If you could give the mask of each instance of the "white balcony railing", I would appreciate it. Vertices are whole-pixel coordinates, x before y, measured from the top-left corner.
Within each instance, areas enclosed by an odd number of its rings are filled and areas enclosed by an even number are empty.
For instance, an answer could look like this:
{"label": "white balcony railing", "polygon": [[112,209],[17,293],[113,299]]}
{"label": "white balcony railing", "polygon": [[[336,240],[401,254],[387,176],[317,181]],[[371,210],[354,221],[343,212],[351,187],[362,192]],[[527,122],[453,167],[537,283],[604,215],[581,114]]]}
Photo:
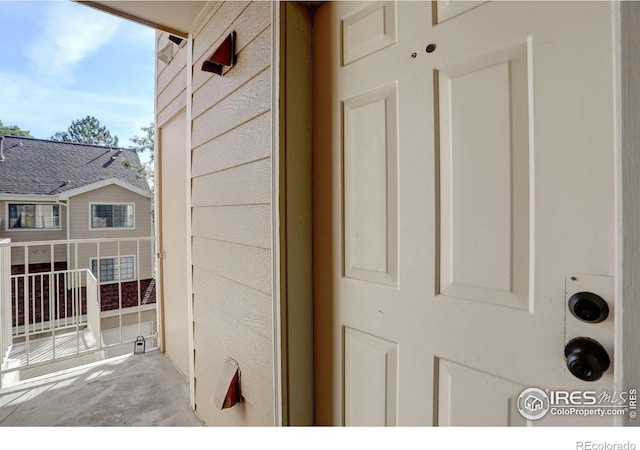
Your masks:
{"label": "white balcony railing", "polygon": [[7,384],[8,374],[24,376],[29,369],[32,377],[46,372],[48,364],[52,371],[62,368],[61,362],[83,357],[81,364],[92,358],[99,359],[133,351],[137,336],[143,336],[147,349],[155,347],[158,339],[155,310],[155,239],[151,237],[138,238],[65,240],[15,243],[0,239],[0,387]]}
{"label": "white balcony railing", "polygon": [[74,329],[87,325],[86,309],[88,305],[87,296],[90,292],[89,282],[93,279],[92,289],[95,290],[97,285],[94,276],[89,269],[78,269],[15,275],[11,275],[12,311],[12,335],[14,339],[23,338],[48,332],[53,333]]}

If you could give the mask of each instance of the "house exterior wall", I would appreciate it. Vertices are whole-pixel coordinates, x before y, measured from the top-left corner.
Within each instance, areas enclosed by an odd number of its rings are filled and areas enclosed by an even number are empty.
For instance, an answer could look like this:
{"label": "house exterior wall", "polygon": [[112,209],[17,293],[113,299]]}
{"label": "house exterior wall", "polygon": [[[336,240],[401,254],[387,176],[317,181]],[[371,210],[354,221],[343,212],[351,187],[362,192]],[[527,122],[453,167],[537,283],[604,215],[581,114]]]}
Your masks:
{"label": "house exterior wall", "polygon": [[[56,202],[37,202],[26,200],[14,200],[8,201],[0,200],[0,239],[9,238],[13,242],[45,241],[54,240],[62,240],[66,239],[66,205],[60,204],[59,212],[60,216],[60,230],[15,230],[7,229],[8,217],[8,203],[39,204],[52,204]],[[36,246],[29,248],[29,264],[51,263],[51,248],[48,244],[47,246]],[[25,257],[23,248],[14,248],[11,252],[11,265],[24,264]],[[54,246],[54,262],[66,261],[66,246],[60,245]]]}
{"label": "house exterior wall", "polygon": [[[71,197],[66,206],[60,208],[61,231],[13,231],[6,234],[16,242],[41,241],[67,238],[67,206],[69,210],[69,239],[82,239],[142,237],[152,236],[151,215],[151,199],[115,185],[110,185]],[[142,305],[156,302],[153,264],[154,260],[153,247],[151,241],[142,241],[138,244],[134,241],[120,243],[120,256],[137,256],[135,263],[135,276],[141,280],[105,283],[100,287],[101,311],[116,310],[122,302],[122,308],[136,306],[139,299]],[[90,203],[134,203],[134,229],[128,230],[90,229]],[[55,264],[53,269],[57,271],[76,268],[91,268],[91,259],[97,257],[97,244],[91,243],[76,245],[57,244],[53,246]],[[51,245],[28,246],[29,273],[46,272],[51,271]],[[12,274],[24,274],[24,248],[18,247],[12,250]],[[118,243],[101,243],[100,248],[100,257],[118,256]],[[18,325],[25,324],[22,315],[24,289],[20,287],[18,291]],[[48,320],[48,310],[40,311],[36,306],[32,320]],[[49,299],[48,285],[43,291],[44,299]],[[36,299],[40,291],[36,289]],[[79,262],[76,267],[76,254]],[[3,208],[6,215],[6,204]],[[14,240],[13,235],[19,237]]]}
{"label": "house exterior wall", "polygon": [[[60,203],[60,230],[7,230],[8,203],[50,204],[54,202],[37,202],[26,200],[0,201],[0,218],[2,222],[0,229],[0,238],[10,238],[12,243],[42,241],[50,241],[70,239],[82,239],[140,237],[152,236],[151,199],[115,185],[111,185],[72,197],[66,203]],[[90,230],[90,203],[135,203],[135,228],[130,230]],[[143,242],[140,246],[140,278],[151,278],[153,274],[153,252],[151,243]],[[30,246],[28,257],[30,265],[51,263],[51,244],[40,246]],[[96,256],[96,245],[92,244],[78,245],[79,268],[90,268],[90,258]],[[54,262],[67,261],[67,244],[53,246]],[[12,252],[11,265],[24,265],[24,248],[14,248]],[[102,257],[118,255],[116,244],[102,244],[100,253]],[[121,255],[136,255],[136,244],[122,242],[120,251]],[[70,248],[69,268],[75,268],[75,250]],[[69,233],[67,236],[67,207],[70,221]]]}
{"label": "house exterior wall", "polygon": [[[115,185],[110,185],[105,187],[93,190],[70,198],[69,205],[70,239],[123,238],[152,236],[151,199]],[[90,230],[90,207],[91,203],[134,203],[134,229],[118,230],[104,229]],[[153,278],[153,250],[150,242],[140,242],[139,257],[136,261],[141,279]],[[97,257],[96,244],[80,244],[78,248],[78,268],[91,268],[91,258]],[[100,257],[117,256],[118,252],[117,244],[113,243],[100,244]],[[137,255],[136,242],[120,242],[120,256]],[[72,245],[70,259],[69,268],[75,268],[75,249]]]}
{"label": "house exterior wall", "polygon": [[[191,81],[182,75],[182,55],[178,53],[164,71],[159,71],[157,82],[157,123],[161,124],[187,104],[191,118],[191,214],[194,366],[196,411],[209,426],[247,425],[252,426],[273,425],[275,405],[272,316],[271,197],[271,75],[272,2],[229,2],[210,3],[205,20],[193,31]],[[227,357],[235,360],[240,367],[242,403],[221,411],[212,404],[211,397]],[[237,64],[221,77],[201,70],[201,65],[232,31],[236,32]],[[191,85],[190,98],[183,99],[182,88]],[[166,35],[159,33],[158,50],[164,46]]]}

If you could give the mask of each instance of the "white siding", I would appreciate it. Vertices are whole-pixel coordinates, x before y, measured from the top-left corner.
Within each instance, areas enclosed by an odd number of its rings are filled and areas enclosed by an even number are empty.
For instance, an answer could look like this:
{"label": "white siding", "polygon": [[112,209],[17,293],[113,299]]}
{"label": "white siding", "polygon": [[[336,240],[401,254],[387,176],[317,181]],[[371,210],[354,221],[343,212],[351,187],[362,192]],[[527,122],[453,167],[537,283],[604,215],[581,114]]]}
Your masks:
{"label": "white siding", "polygon": [[[174,54],[172,59],[168,65],[156,59],[156,123],[160,127],[179,112],[186,106],[187,73],[186,69],[187,59],[187,46],[180,48],[176,45],[172,44]],[[170,34],[165,32],[157,32],[157,49],[161,49],[171,42],[169,39]]]}
{"label": "white siding", "polygon": [[[244,425],[257,426],[274,424],[273,351],[272,325],[271,202],[271,2],[224,2],[215,11],[201,30],[194,36],[193,53],[192,140],[192,236],[196,410],[208,425]],[[216,410],[210,398],[224,363],[228,356],[238,362],[241,372],[242,403],[224,411]],[[201,71],[202,61],[210,55],[232,30],[237,33],[237,64],[222,77]]]}

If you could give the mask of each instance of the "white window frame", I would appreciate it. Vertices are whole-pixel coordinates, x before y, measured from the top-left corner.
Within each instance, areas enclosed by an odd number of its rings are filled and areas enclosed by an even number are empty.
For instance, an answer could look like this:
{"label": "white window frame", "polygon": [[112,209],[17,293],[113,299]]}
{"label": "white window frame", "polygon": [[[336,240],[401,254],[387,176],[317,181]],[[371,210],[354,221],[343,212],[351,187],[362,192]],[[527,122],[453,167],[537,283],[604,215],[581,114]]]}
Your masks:
{"label": "white window frame", "polygon": [[[41,232],[60,231],[62,228],[62,215],[60,211],[61,204],[54,202],[37,202],[23,201],[18,200],[14,201],[7,201],[5,204],[5,231],[10,232]],[[58,228],[10,228],[10,205],[22,205],[45,206],[58,206]]]}
{"label": "white window frame", "polygon": [[[120,262],[118,262],[118,268],[117,273],[118,279],[114,280],[106,281],[101,280],[99,264],[96,265],[97,271],[98,273],[94,274],[100,285],[115,284],[120,282],[124,283],[138,280],[137,271],[136,256],[132,254],[130,255],[120,255],[120,259],[129,257],[133,259],[133,278],[120,280]],[[110,259],[117,260],[119,256],[115,255],[113,256],[100,256],[100,261]],[[93,262],[97,261],[97,257],[91,257],[89,264],[89,269],[93,274]]]}
{"label": "white window frame", "polygon": [[[136,206],[135,202],[89,202],[89,231],[100,231],[123,230],[135,230],[136,226]],[[132,215],[133,222],[131,227],[93,227],[93,218],[92,213],[94,204],[96,206],[115,206],[119,205],[132,206],[133,210]]]}

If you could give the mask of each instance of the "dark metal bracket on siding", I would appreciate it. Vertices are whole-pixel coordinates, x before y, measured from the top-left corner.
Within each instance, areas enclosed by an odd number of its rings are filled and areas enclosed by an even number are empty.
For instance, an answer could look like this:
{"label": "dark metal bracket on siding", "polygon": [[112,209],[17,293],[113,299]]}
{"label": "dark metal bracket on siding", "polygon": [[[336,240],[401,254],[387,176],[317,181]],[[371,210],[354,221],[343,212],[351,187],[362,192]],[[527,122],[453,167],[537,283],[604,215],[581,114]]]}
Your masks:
{"label": "dark metal bracket on siding", "polygon": [[236,40],[236,32],[232,31],[222,43],[207,60],[203,61],[201,69],[203,71],[210,72],[222,76],[223,74],[223,67],[226,66],[230,68],[234,66],[236,62],[235,46]]}

